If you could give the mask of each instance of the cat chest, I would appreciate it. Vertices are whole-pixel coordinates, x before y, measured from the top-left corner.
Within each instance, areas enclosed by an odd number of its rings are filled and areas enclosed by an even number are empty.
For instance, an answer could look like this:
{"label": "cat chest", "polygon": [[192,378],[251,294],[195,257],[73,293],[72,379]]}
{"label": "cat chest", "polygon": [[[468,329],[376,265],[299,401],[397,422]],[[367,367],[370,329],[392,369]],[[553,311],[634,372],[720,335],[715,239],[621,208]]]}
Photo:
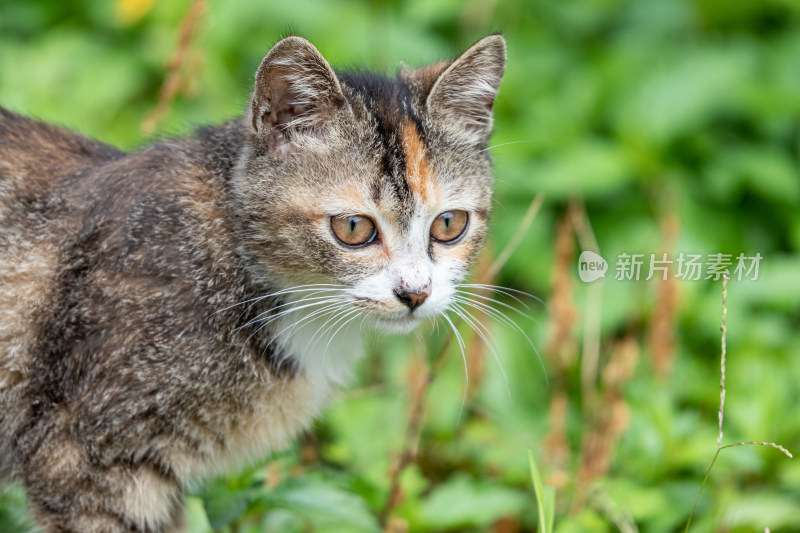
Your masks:
{"label": "cat chest", "polygon": [[243,400],[238,409],[220,414],[215,428],[205,428],[200,448],[176,454],[173,460],[176,471],[185,482],[195,482],[240,469],[247,465],[262,459],[271,451],[283,449],[301,432],[308,427],[321,410],[328,396],[327,392],[314,387],[306,376],[299,374],[292,378],[277,380],[251,392],[249,397]]}
{"label": "cat chest", "polygon": [[325,330],[331,326],[330,316],[304,320],[295,328],[297,316],[278,321],[275,331],[292,331],[275,339],[284,354],[292,359],[298,372],[292,377],[270,377],[241,389],[235,405],[229,406],[215,417],[219,424],[211,429],[216,432],[200,455],[185,464],[183,480],[196,480],[222,474],[262,459],[271,451],[284,448],[318,416],[328,402],[334,390],[348,380],[352,361],[361,354],[360,331],[353,327],[341,328],[336,335]]}

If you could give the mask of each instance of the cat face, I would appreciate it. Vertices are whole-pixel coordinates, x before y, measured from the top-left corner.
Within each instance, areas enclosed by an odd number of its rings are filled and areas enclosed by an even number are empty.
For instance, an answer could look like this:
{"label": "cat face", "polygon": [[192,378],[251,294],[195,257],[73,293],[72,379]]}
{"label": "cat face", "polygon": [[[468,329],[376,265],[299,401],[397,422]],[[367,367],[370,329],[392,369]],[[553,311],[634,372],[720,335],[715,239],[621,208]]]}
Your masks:
{"label": "cat face", "polygon": [[256,86],[248,115],[249,143],[240,159],[233,185],[243,247],[264,279],[281,289],[316,284],[330,291],[376,325],[390,331],[409,331],[422,320],[446,310],[485,238],[491,203],[491,164],[485,148],[492,127],[492,108],[504,67],[506,46],[501,36],[490,36],[478,42],[455,61],[404,71],[393,78],[363,72],[335,73],[311,44],[295,36],[284,39],[270,51],[256,74]]}

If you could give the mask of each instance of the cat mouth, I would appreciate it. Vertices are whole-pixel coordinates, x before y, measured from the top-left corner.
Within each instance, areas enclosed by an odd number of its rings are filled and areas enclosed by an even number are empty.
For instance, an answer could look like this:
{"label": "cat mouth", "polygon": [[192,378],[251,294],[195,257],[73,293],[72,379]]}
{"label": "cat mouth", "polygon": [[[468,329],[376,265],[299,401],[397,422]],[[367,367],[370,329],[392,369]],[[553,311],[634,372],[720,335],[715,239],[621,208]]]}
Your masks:
{"label": "cat mouth", "polygon": [[417,327],[422,322],[422,317],[412,313],[405,313],[407,314],[384,317],[376,317],[374,320],[375,324],[378,328],[391,333],[408,333]]}

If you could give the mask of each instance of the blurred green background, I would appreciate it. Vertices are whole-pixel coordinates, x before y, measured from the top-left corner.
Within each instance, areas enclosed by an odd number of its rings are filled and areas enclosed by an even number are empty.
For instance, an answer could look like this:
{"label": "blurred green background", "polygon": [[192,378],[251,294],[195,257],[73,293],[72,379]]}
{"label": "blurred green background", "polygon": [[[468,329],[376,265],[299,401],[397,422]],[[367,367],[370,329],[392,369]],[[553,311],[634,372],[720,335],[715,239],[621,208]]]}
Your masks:
{"label": "blurred green background", "polygon": [[[154,134],[189,134],[193,125],[218,122],[239,114],[246,102],[255,69],[272,44],[290,31],[309,38],[334,66],[365,65],[392,73],[403,60],[413,67],[454,55],[485,34],[502,30],[509,43],[508,67],[496,106],[496,207],[491,238],[478,279],[517,233],[523,238],[494,281],[542,299],[497,297],[523,314],[500,306],[534,342],[538,355],[516,329],[483,315],[498,359],[464,326],[470,387],[465,391],[464,363],[456,345],[436,364],[442,333],[403,339],[368,339],[368,356],[358,365],[356,381],[297,444],[253,467],[195,490],[188,501],[189,531],[264,532],[347,531],[537,531],[537,514],[527,453],[531,449],[547,486],[556,488],[555,532],[682,531],[706,470],[717,448],[720,356],[721,281],[676,279],[614,280],[616,256],[637,253],[648,254],[762,254],[758,279],[728,283],[727,386],[724,442],[771,441],[800,452],[800,32],[800,4],[795,0],[415,0],[407,1],[213,0],[203,4],[175,0],[61,1],[4,1],[0,3],[0,105],[132,150]],[[699,503],[692,531],[800,531],[800,463],[769,447],[743,446],[722,451]],[[24,493],[12,485],[0,497],[0,531],[25,531]],[[578,280],[577,259],[582,249],[598,250],[611,264],[605,280],[588,285]],[[399,475],[394,505],[386,512],[393,470],[405,448],[412,458]],[[545,194],[542,208],[528,229],[521,222],[536,193]],[[422,398],[419,433],[412,422],[415,398]],[[423,396],[425,377],[433,366],[435,378]],[[189,46],[178,45],[183,27]]]}

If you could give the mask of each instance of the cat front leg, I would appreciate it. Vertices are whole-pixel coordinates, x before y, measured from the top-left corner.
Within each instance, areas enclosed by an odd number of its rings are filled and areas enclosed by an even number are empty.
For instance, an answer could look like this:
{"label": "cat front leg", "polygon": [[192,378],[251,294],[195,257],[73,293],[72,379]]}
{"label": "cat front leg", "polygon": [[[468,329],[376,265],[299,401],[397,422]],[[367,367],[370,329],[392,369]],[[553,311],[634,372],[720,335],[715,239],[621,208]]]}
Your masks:
{"label": "cat front leg", "polygon": [[84,446],[62,433],[48,433],[19,467],[26,486],[30,509],[38,522],[49,533],[177,533],[183,531],[183,495],[179,484],[163,466],[151,461],[134,465],[126,461],[119,461],[106,465],[93,461]]}

